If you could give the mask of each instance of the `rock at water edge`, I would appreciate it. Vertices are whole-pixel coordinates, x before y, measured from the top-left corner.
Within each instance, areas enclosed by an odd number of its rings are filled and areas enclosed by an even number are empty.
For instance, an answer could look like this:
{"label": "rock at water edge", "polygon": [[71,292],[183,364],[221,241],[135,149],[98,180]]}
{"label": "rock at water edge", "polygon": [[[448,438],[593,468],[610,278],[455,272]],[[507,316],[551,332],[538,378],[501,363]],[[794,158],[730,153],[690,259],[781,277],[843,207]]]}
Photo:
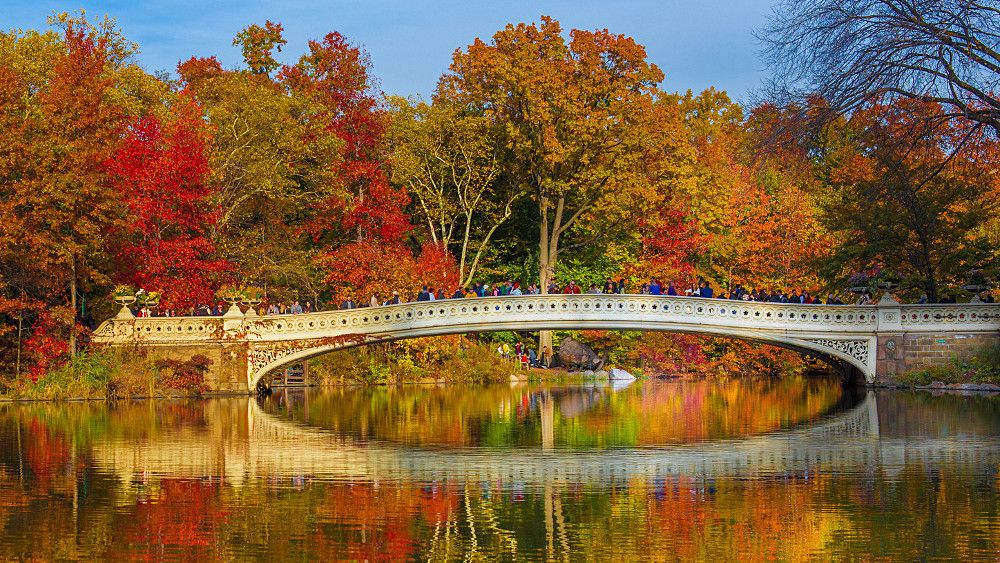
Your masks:
{"label": "rock at water edge", "polygon": [[631,381],[636,380],[635,376],[628,372],[617,368],[612,368],[610,371],[610,379],[614,380]]}

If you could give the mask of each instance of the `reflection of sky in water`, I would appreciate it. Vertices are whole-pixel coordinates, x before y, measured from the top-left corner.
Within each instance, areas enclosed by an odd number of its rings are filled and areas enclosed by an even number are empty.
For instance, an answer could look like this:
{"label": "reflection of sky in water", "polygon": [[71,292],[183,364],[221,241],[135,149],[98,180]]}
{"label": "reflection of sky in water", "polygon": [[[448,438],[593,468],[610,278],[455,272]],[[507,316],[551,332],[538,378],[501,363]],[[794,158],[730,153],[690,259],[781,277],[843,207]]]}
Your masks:
{"label": "reflection of sky in water", "polygon": [[[242,399],[82,405],[0,405],[0,558],[123,559],[313,558],[334,559],[566,558],[681,559],[947,559],[991,560],[1000,548],[1000,475],[1000,397],[933,397],[925,393],[866,393],[850,398],[820,382],[788,379],[783,383],[663,384],[643,381],[620,391],[559,387],[330,390],[273,398],[270,402]],[[661,425],[655,431],[622,433],[621,419]],[[496,444],[479,446],[488,434]]]}

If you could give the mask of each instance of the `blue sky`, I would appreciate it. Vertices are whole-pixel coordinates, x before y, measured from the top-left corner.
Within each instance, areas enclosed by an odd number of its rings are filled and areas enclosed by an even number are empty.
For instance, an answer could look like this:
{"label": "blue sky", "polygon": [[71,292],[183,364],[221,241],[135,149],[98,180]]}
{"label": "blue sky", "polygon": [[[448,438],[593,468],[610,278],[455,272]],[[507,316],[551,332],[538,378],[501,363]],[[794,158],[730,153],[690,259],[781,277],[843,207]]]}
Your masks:
{"label": "blue sky", "polygon": [[239,52],[230,44],[234,35],[246,25],[271,20],[283,23],[288,44],[280,57],[286,62],[294,61],[305,50],[307,41],[336,29],[370,52],[375,74],[383,90],[391,94],[428,96],[450,61],[452,52],[469,44],[476,37],[487,38],[509,22],[537,21],[541,14],[554,16],[565,28],[606,29],[632,36],[647,48],[649,59],[666,72],[665,89],[699,91],[710,86],[726,90],[735,98],[744,101],[765,75],[753,31],[764,24],[772,6],[772,0],[625,0],[616,2],[578,1],[470,1],[408,2],[372,0],[366,2],[295,0],[244,3],[225,1],[199,3],[172,0],[59,2],[47,0],[0,0],[0,28],[44,28],[46,16],[54,12],[85,9],[90,17],[114,16],[127,37],[140,44],[139,62],[149,71],[174,70],[178,61],[191,57],[216,55],[227,68],[240,64]]}

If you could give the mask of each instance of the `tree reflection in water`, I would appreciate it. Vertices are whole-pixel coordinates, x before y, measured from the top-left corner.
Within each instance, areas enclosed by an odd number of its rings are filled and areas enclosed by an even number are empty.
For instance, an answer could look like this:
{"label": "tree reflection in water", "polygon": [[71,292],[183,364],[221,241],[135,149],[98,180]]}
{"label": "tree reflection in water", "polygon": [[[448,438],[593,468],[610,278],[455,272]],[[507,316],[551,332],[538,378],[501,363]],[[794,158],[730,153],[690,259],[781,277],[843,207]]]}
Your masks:
{"label": "tree reflection in water", "polygon": [[[866,459],[835,472],[809,460],[788,461],[787,470],[739,473],[642,474],[578,480],[526,476],[520,479],[430,478],[414,480],[387,467],[359,479],[311,472],[304,462],[274,474],[254,462],[254,416],[246,399],[70,405],[0,405],[0,558],[154,559],[451,559],[571,558],[576,559],[803,559],[816,557],[918,559],[938,557],[989,561],[1000,548],[1000,477],[1000,399],[890,392],[877,394],[876,443],[880,448],[929,446],[927,457]],[[453,450],[453,456],[476,456],[481,449],[562,461],[692,443],[725,449],[776,431],[776,439],[851,408],[856,400],[831,381],[788,379],[766,383],[747,382],[664,384],[641,382],[624,389],[521,386],[329,390],[277,397],[258,408],[278,422],[327,435],[330,443],[358,447]],[[158,462],[152,450],[170,453]]]}

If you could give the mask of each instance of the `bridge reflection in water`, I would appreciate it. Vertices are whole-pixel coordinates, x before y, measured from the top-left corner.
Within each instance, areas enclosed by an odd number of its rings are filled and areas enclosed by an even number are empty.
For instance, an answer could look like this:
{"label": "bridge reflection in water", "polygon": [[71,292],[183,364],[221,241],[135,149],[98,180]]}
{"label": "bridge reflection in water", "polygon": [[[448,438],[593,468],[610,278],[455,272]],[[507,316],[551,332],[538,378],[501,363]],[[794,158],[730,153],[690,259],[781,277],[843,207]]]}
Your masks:
{"label": "bridge reflection in water", "polygon": [[[555,483],[576,483],[608,488],[634,479],[743,477],[754,478],[876,469],[890,477],[908,464],[995,464],[1000,462],[1000,443],[995,436],[957,440],[951,436],[887,436],[880,433],[879,395],[869,390],[855,406],[796,427],[745,437],[643,447],[571,449],[554,445],[556,391],[548,390],[536,395],[542,442],[536,447],[467,447],[417,446],[380,440],[359,439],[344,433],[295,422],[266,410],[255,398],[246,401],[244,437],[228,436],[173,435],[159,439],[100,441],[91,446],[95,464],[125,480],[152,474],[188,477],[221,477],[232,485],[267,476],[357,482],[402,481],[423,482],[454,481],[488,482],[536,488]],[[570,396],[579,403],[582,395]]]}
{"label": "bridge reflection in water", "polygon": [[420,386],[316,390],[272,396],[269,400],[228,399],[74,404],[0,404],[0,560],[45,559],[103,560],[310,559],[359,560],[449,559],[684,560],[924,559],[993,560],[1000,545],[1000,397],[931,396],[927,393],[879,392],[856,395],[835,382],[790,376],[774,380],[674,382],[641,381],[619,391],[607,386]]}

